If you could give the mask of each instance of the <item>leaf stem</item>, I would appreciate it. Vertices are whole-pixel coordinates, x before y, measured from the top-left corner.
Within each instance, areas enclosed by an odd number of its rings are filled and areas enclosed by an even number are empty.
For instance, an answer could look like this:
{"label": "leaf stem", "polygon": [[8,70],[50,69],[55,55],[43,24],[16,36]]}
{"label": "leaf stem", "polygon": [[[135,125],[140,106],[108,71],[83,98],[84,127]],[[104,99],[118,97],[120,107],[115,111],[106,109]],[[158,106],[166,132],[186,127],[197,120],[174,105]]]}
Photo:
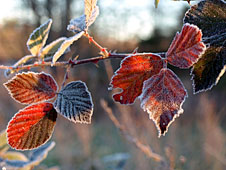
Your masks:
{"label": "leaf stem", "polygon": [[85,34],[84,32],[84,36],[89,39],[89,42],[94,44],[97,48],[99,48],[101,52],[103,55],[103,56],[108,57],[109,53],[106,49],[106,48],[103,47],[98,43],[94,40],[94,38],[89,35],[87,31]]}

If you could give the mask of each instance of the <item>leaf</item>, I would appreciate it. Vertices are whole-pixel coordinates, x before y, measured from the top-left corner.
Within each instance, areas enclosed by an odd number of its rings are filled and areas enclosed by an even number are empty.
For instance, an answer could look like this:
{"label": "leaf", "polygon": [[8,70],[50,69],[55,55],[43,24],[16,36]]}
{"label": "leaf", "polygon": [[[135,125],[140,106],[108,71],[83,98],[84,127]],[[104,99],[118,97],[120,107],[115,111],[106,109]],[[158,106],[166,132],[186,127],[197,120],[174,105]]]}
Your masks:
{"label": "leaf", "polygon": [[[212,88],[213,86],[217,84],[221,77],[224,73],[226,68],[226,58],[225,60],[226,54],[226,46],[224,47],[216,47],[212,46],[208,48],[205,53],[202,57],[194,66],[191,73],[192,75],[193,84],[194,92],[197,93],[201,91],[208,90]],[[217,52],[221,51],[220,52],[220,53]]]}
{"label": "leaf", "polygon": [[211,89],[215,85],[216,85],[222,75],[224,74],[226,62],[226,5],[225,1],[217,0],[207,0],[199,2],[197,5],[192,6],[190,10],[185,14],[184,22],[196,25],[202,30],[204,43],[208,45],[208,49],[206,51],[201,57],[201,58],[194,66],[192,71],[193,77],[193,84],[195,93],[206,90]]}
{"label": "leaf", "polygon": [[170,70],[165,68],[161,70],[159,74],[153,76],[149,79],[144,82],[142,93],[140,97],[141,102],[141,106],[143,110],[148,112],[149,114],[149,118],[153,120],[159,132],[159,136],[164,135],[168,130],[169,125],[173,122],[175,118],[179,116],[183,112],[182,105],[185,100],[186,96],[187,98],[187,93],[182,83],[178,77]]}
{"label": "leaf", "polygon": [[159,73],[159,72],[163,67],[164,62],[159,55],[151,54],[153,55],[141,55],[129,56],[122,60],[120,68],[116,71],[111,80],[110,85],[114,88],[118,88],[122,89],[122,91],[118,93],[113,95],[114,100],[121,103],[122,104],[130,104],[134,103],[135,99],[142,93],[143,82],[154,75]]}
{"label": "leaf", "polygon": [[52,65],[54,65],[56,62],[65,52],[70,46],[70,45],[81,37],[84,33],[83,31],[79,33],[78,33],[71,37],[66,39],[61,45],[59,49],[57,51],[53,57],[52,61]]}
{"label": "leaf", "polygon": [[66,85],[58,94],[56,101],[54,102],[54,106],[58,113],[62,115],[66,118],[76,123],[91,123],[91,117],[93,113],[93,104],[90,92],[88,90],[85,83],[80,81],[75,81]]}
{"label": "leaf", "polygon": [[92,14],[88,19],[86,16],[86,23],[87,27],[91,26],[95,21],[97,17],[99,14],[99,8],[100,7],[96,6],[93,11]]}
{"label": "leaf", "polygon": [[31,105],[27,107],[26,107],[15,114],[15,115],[10,121],[7,128],[7,135],[8,143],[12,148],[20,150],[25,150],[37,148],[47,142],[51,136],[53,132],[56,121],[57,115],[57,113],[54,108],[52,104],[53,103],[40,103],[38,104]]}
{"label": "leaf", "polygon": [[59,38],[48,45],[46,46],[45,47],[42,51],[41,54],[41,58],[51,57],[55,56],[54,55],[58,50],[62,44],[67,38],[66,37],[62,37],[60,38]]}
{"label": "leaf", "polygon": [[202,40],[202,33],[200,29],[196,26],[195,25],[185,24],[182,29],[181,33],[177,33],[166,54],[168,62],[173,65],[180,68],[188,68],[198,61],[199,57],[205,52],[205,46],[203,42],[201,42]]}
{"label": "leaf", "polygon": [[77,33],[78,33],[82,31],[87,31],[89,26],[91,26],[94,22],[99,14],[99,7],[97,6],[96,5],[97,0],[85,0],[85,9],[84,14],[77,18],[71,20],[69,25],[67,26],[67,30]]}
{"label": "leaf", "polygon": [[6,168],[7,170],[10,169],[16,169],[20,168],[33,169],[34,166],[38,165],[41,161],[45,159],[49,151],[52,150],[55,145],[55,142],[50,142],[43,145],[37,149],[33,150],[30,155],[32,155],[27,159],[29,160],[11,160],[5,159],[1,160],[0,158],[0,164]]}
{"label": "leaf", "polygon": [[[84,13],[86,17],[86,25],[89,26],[93,23],[98,15],[99,13],[99,8],[95,5],[97,4],[97,0],[84,0],[85,4],[85,8]],[[92,20],[92,23],[91,22]]]}
{"label": "leaf", "polygon": [[41,50],[45,44],[48,37],[48,36],[52,22],[52,19],[50,19],[45,23],[43,24],[39,27],[34,30],[30,36],[27,42],[27,45],[29,50],[33,56],[38,56],[41,51]]}
{"label": "leaf", "polygon": [[56,83],[52,76],[43,72],[41,73],[28,72],[26,73],[22,73],[15,76],[10,80],[3,85],[6,87],[10,94],[12,98],[19,102],[23,104],[30,104],[48,100],[53,98],[56,94],[57,88],[58,88]]}
{"label": "leaf", "polygon": [[86,21],[86,17],[84,13],[83,15],[82,15],[79,17],[71,20],[68,26],[67,25],[67,30],[70,31],[75,32],[73,33],[78,33],[87,29]]}

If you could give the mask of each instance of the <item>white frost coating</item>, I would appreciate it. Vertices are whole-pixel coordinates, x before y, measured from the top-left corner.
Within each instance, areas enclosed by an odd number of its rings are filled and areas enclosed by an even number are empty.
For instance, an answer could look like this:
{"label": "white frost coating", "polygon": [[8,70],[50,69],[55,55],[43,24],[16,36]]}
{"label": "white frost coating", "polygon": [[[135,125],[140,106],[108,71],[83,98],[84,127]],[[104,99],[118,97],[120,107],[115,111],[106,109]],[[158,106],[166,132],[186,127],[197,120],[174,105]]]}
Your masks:
{"label": "white frost coating", "polygon": [[56,62],[65,52],[70,46],[70,45],[81,37],[84,33],[84,31],[83,31],[79,33],[74,35],[74,36],[71,37],[66,39],[61,45],[57,52],[54,54],[52,61],[52,67]]}
{"label": "white frost coating", "polygon": [[77,33],[78,33],[85,30],[86,28],[86,17],[83,13],[83,15],[77,18],[71,20],[69,25],[67,26],[67,30],[70,31]]}
{"label": "white frost coating", "polygon": [[123,100],[123,96],[120,96],[120,100]]}
{"label": "white frost coating", "polygon": [[[48,21],[43,24],[39,27],[37,28],[31,33],[27,42],[27,47],[29,51],[30,51],[33,56],[38,56],[41,51],[41,50],[45,44],[49,34],[50,28],[52,24],[52,19],[49,19]],[[40,38],[40,34],[39,37],[38,36],[36,40],[31,40],[32,36],[43,27],[46,25],[47,23],[48,25],[47,29],[43,32],[43,35],[45,35],[44,39],[42,36]],[[29,45],[32,43],[36,42],[37,40],[41,40],[43,38],[42,43],[40,44],[36,44],[36,46],[31,49],[30,49]]]}
{"label": "white frost coating", "polygon": [[97,5],[92,12],[92,15],[89,17],[84,14],[77,18],[71,20],[69,25],[67,26],[67,30],[70,31],[75,32],[73,33],[78,33],[82,31],[86,31],[90,25],[91,26],[94,23],[96,19],[99,14],[99,8]]}
{"label": "white frost coating", "polygon": [[[154,77],[158,76],[162,73],[161,72],[165,70],[170,71],[174,74],[171,70],[163,68],[157,75],[153,76],[145,81],[143,86],[142,93],[139,97],[139,98],[141,102],[141,107],[143,110],[148,112],[149,116],[150,119],[153,120],[158,131],[158,137],[162,136],[161,135],[161,130],[159,124],[160,126],[160,117],[157,119],[154,117],[156,113],[158,110],[157,106],[153,112],[153,108],[150,106],[145,106],[146,102],[148,101],[150,96],[145,96],[145,94],[146,90],[155,88],[153,86],[153,81]],[[177,82],[178,80],[184,89],[186,93],[186,94],[183,99],[183,100],[180,105],[179,110],[178,109],[177,114],[174,115],[172,120],[170,121],[166,127],[166,129],[162,135],[165,136],[165,135],[168,131],[168,127],[173,123],[176,118],[180,116],[183,112],[182,106],[186,98],[188,97],[187,92],[179,78],[175,75],[177,78]],[[163,105],[163,103],[160,104]],[[163,83],[164,85],[164,80]],[[151,111],[150,109],[151,107]]]}
{"label": "white frost coating", "polygon": [[216,80],[215,84],[217,84],[221,77],[222,77],[226,70],[226,64],[223,69],[221,71]]}

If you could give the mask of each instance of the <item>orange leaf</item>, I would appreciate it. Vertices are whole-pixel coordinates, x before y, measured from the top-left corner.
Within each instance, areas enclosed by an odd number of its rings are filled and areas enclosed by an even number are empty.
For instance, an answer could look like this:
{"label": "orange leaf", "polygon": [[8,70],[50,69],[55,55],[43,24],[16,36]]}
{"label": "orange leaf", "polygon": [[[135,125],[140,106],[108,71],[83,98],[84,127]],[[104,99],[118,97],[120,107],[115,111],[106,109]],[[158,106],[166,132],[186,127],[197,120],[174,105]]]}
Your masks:
{"label": "orange leaf", "polygon": [[51,136],[56,122],[57,114],[51,103],[40,103],[38,104],[32,105],[27,107],[15,114],[15,115],[10,121],[7,128],[7,137],[8,143],[11,147],[16,149],[23,150],[33,149],[38,147],[46,143]]}
{"label": "orange leaf", "polygon": [[169,125],[173,122],[175,118],[179,116],[179,114],[183,113],[183,109],[181,107],[184,101],[187,96],[187,93],[182,83],[178,77],[170,70],[165,68],[161,70],[159,74],[153,76],[149,79],[144,82],[144,84],[142,94],[140,97],[141,103],[141,107],[146,111],[149,113],[149,117],[155,122],[156,126],[159,131],[159,136],[164,135],[168,130]]}
{"label": "orange leaf", "polygon": [[193,64],[197,62],[200,57],[204,52],[206,48],[203,42],[201,42],[202,40],[202,33],[200,29],[196,26],[195,25],[185,24],[182,29],[181,33],[177,33],[166,54],[168,62],[173,65],[180,68],[188,68],[192,66]]}
{"label": "orange leaf", "polygon": [[152,76],[159,73],[159,72],[163,67],[163,63],[164,63],[160,56],[154,54],[150,55],[144,55],[130,56],[121,61],[121,66],[115,73],[111,80],[110,85],[114,88],[121,88],[122,90],[121,92],[113,95],[114,100],[119,102],[122,104],[130,104],[134,103],[135,99],[142,93],[143,82]]}
{"label": "orange leaf", "polygon": [[28,72],[26,73],[22,73],[15,76],[10,80],[4,84],[7,89],[13,98],[17,101],[23,104],[30,104],[48,100],[54,97],[55,97],[57,89],[57,85],[55,81],[52,77],[52,76],[47,74],[43,72],[41,73]]}

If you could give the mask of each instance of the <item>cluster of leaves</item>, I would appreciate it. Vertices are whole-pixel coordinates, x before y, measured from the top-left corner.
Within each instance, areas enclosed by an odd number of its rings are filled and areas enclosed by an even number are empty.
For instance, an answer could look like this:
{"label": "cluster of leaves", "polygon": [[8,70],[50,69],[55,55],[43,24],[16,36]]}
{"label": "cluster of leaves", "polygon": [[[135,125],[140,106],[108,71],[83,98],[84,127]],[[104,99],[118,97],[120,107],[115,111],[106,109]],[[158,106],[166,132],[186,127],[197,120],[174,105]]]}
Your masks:
{"label": "cluster of leaves", "polygon": [[[16,113],[9,123],[7,129],[7,136],[9,145],[16,149],[24,150],[28,149],[32,149],[37,147],[47,142],[51,136],[55,126],[57,117],[57,113],[59,113],[68,119],[75,122],[87,123],[91,123],[91,118],[93,111],[93,105],[92,101],[91,96],[86,86],[83,82],[79,81],[75,81],[68,84],[64,87],[57,93],[58,87],[53,77],[43,72],[41,73],[28,72],[26,73],[18,74],[8,82],[4,84],[10,93],[13,99],[23,104],[29,104],[28,106]],[[48,102],[46,101],[54,98],[56,94],[58,95],[54,103]]]}
{"label": "cluster of leaves", "polygon": [[9,151],[9,146],[7,145],[7,141],[6,132],[4,131],[3,130],[0,134],[0,169],[12,169],[29,170],[33,169],[36,166],[40,164],[40,162],[46,158],[49,151],[52,150],[55,145],[55,142],[50,142],[43,146],[39,147],[39,148],[32,151],[31,152],[28,157],[22,153],[15,151]]}
{"label": "cluster of leaves", "polygon": [[126,57],[121,63],[121,67],[116,72],[112,79],[111,84],[113,88],[121,88],[122,92],[113,95],[114,100],[119,102],[122,104],[132,104],[139,95],[140,97],[142,108],[149,113],[149,117],[154,121],[159,131],[159,136],[167,132],[168,127],[172,121],[184,111],[181,107],[187,95],[187,93],[182,83],[175,73],[167,67],[167,63],[180,68],[189,68],[196,62],[205,50],[205,45],[201,41],[202,34],[198,27],[189,24],[185,24],[182,29],[181,33],[178,32],[164,57],[156,54],[148,55],[134,55]]}
{"label": "cluster of leaves", "polygon": [[202,31],[203,35],[203,41],[208,47],[201,57],[201,59],[193,66],[192,73],[192,77],[194,88],[195,93],[208,90],[218,83],[218,82],[223,75],[226,69],[226,2],[223,0],[206,0],[202,1],[196,5],[192,6],[190,10],[188,10],[186,14],[184,19],[184,23],[188,23],[197,25]]}
{"label": "cluster of leaves", "polygon": [[[133,104],[138,97],[141,102],[141,108],[149,113],[149,117],[154,121],[159,132],[159,136],[164,135],[167,131],[170,124],[183,112],[182,105],[185,100],[187,93],[182,83],[175,73],[166,66],[169,64],[184,69],[192,68],[194,91],[196,92],[209,89],[217,82],[224,73],[226,61],[225,56],[226,36],[225,32],[226,24],[226,5],[224,1],[218,0],[204,0],[193,6],[186,14],[184,20],[185,23],[180,33],[177,33],[168,50],[164,53],[137,53],[135,52],[125,56],[121,62],[121,66],[114,74],[110,83],[111,89],[116,88],[122,89],[121,91],[113,95],[114,100],[123,104]],[[90,123],[93,110],[93,105],[90,93],[87,88],[85,83],[80,81],[71,82],[59,89],[53,77],[45,73],[24,72],[15,76],[5,84],[13,99],[28,106],[16,113],[9,123],[7,130],[7,137],[9,145],[16,149],[32,149],[44,144],[51,137],[56,121],[58,113],[70,120],[76,123]],[[60,38],[44,47],[51,26],[52,20],[48,21],[35,30],[31,35],[27,43],[28,47],[33,57],[38,59],[38,62],[43,62],[51,58],[51,65],[56,65],[60,56],[65,53],[72,43],[84,35],[92,41],[94,40],[88,36],[88,28],[95,20],[99,13],[99,9],[96,0],[85,0],[85,10],[84,15],[72,20],[68,26],[68,30],[74,32],[74,36],[67,38]],[[121,54],[107,52],[95,42],[96,46],[105,52],[103,58],[92,58],[84,60],[83,63],[86,63],[108,58],[118,57]],[[13,68],[23,64],[32,57],[25,57],[16,63]],[[66,66],[76,63],[73,61],[69,61]],[[6,72],[11,73],[16,69],[11,69]],[[55,101],[51,102],[48,100],[52,100],[56,97]]]}

